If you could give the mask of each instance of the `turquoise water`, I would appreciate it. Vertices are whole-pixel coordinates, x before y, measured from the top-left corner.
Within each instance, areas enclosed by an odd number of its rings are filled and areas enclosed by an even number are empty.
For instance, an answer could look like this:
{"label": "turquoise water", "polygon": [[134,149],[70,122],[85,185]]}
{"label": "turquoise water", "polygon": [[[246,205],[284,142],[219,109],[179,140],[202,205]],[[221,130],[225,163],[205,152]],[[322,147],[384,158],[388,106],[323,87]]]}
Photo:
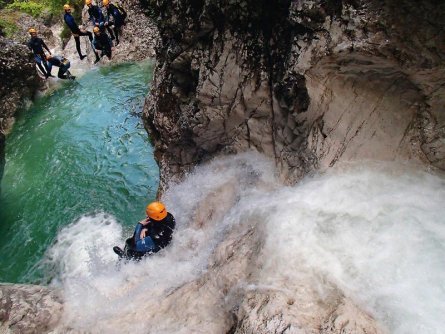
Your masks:
{"label": "turquoise water", "polygon": [[143,127],[140,115],[153,70],[149,63],[125,64],[93,70],[75,82],[64,82],[62,87],[48,96],[40,99],[28,110],[19,116],[12,132],[7,138],[5,170],[1,185],[0,204],[0,282],[39,283],[42,277],[38,264],[48,247],[53,243],[58,231],[63,227],[74,222],[84,215],[102,211],[112,215],[129,230],[143,214],[146,203],[155,198],[159,176],[149,139]]}

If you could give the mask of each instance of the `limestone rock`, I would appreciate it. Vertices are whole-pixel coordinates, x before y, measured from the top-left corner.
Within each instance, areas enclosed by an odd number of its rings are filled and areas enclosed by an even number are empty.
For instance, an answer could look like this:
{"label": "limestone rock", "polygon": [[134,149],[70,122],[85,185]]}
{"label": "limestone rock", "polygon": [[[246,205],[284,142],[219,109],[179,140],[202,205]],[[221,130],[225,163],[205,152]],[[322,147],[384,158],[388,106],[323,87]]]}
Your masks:
{"label": "limestone rock", "polygon": [[48,333],[53,329],[61,317],[63,305],[59,292],[41,286],[29,285],[7,284],[0,284],[1,307],[0,308],[0,331],[7,333]]}
{"label": "limestone rock", "polygon": [[431,0],[413,3],[409,1],[301,1],[279,0],[272,4],[268,1],[235,1],[219,4],[209,0],[197,3],[178,0],[171,1],[149,1],[161,36],[157,51],[157,63],[153,88],[145,109],[146,126],[154,140],[163,178],[178,177],[192,166],[220,153],[232,153],[253,149],[275,158],[285,180],[291,184],[311,170],[332,166],[341,161],[359,159],[398,160],[414,159],[444,169],[444,121],[443,117],[445,49],[438,33],[444,29],[444,5]]}
{"label": "limestone rock", "polygon": [[35,72],[35,67],[30,53],[27,47],[23,45],[8,39],[0,37],[0,76],[1,80],[0,91],[0,179],[2,175],[4,162],[4,151],[5,135],[10,128],[13,121],[13,117],[17,109],[22,106],[24,101],[31,98],[36,90],[39,86],[39,82]]}

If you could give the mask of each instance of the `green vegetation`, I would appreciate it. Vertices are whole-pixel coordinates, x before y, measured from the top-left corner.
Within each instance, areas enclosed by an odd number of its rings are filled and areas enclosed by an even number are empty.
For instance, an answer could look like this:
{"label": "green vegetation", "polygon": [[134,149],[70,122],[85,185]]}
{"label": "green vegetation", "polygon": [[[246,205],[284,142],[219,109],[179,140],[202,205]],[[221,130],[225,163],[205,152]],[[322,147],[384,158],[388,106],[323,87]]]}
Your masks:
{"label": "green vegetation", "polygon": [[5,7],[8,8],[18,10],[36,17],[40,16],[44,11],[48,11],[48,12],[53,14],[57,14],[61,13],[64,4],[68,3],[74,7],[81,8],[83,4],[83,0],[68,1],[70,0],[14,0],[9,4]]}
{"label": "green vegetation", "polygon": [[18,32],[18,26],[16,25],[17,13],[10,11],[5,10],[1,10],[0,13],[0,30],[4,36],[9,37],[13,35],[17,30]]}
{"label": "green vegetation", "polygon": [[[0,0],[0,34],[10,38],[18,29],[17,25],[15,24],[17,17],[21,13],[25,13],[35,17],[52,17],[57,19],[61,19],[63,14],[63,5],[68,4],[74,9],[72,14],[78,23],[81,19],[81,16],[84,0],[6,0]],[[71,35],[71,33],[69,29],[65,24],[59,36],[64,40],[68,40]]]}
{"label": "green vegetation", "polygon": [[15,0],[15,1],[8,5],[7,6],[8,9],[12,9],[21,11],[36,17],[40,15],[46,7],[43,3],[39,3],[34,1],[19,1]]}

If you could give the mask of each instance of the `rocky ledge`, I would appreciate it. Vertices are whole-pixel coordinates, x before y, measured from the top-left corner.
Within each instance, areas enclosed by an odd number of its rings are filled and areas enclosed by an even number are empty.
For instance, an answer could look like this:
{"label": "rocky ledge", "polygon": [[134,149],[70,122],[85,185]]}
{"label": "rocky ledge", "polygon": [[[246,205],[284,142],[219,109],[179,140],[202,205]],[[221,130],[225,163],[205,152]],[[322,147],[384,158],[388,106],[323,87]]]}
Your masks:
{"label": "rocky ledge", "polygon": [[292,184],[311,170],[327,168],[341,161],[367,159],[390,160],[414,160],[445,169],[445,77],[443,32],[445,28],[445,5],[434,0],[410,1],[384,1],[336,0],[296,1],[238,0],[219,2],[214,1],[158,0],[149,2],[153,9],[161,37],[157,50],[157,63],[151,95],[147,101],[144,114],[146,127],[153,137],[162,177],[162,186],[191,167],[218,154],[231,153],[252,149],[274,158],[281,171],[283,179]]}

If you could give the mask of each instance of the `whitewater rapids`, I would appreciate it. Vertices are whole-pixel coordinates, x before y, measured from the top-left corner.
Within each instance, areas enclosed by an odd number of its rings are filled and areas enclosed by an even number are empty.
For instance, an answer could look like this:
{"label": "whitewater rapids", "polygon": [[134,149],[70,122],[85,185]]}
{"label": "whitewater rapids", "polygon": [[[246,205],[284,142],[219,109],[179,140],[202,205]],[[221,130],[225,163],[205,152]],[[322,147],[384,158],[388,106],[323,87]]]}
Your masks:
{"label": "whitewater rapids", "polygon": [[45,264],[57,271],[51,274],[53,286],[62,288],[65,300],[62,331],[68,328],[75,332],[140,333],[227,333],[237,321],[239,327],[255,329],[256,325],[263,323],[265,334],[269,325],[284,329],[288,333],[318,333],[343,298],[349,300],[361,311],[360,316],[377,322],[373,330],[392,333],[440,333],[442,329],[445,304],[445,176],[415,166],[372,162],[344,165],[322,174],[308,177],[294,187],[283,186],[279,181],[272,161],[256,154],[248,153],[232,157],[218,159],[198,168],[179,184],[171,185],[162,199],[176,218],[177,226],[171,246],[154,256],[141,262],[118,265],[111,246],[122,245],[132,231],[124,231],[121,224],[106,213],[84,217],[59,232],[56,244],[47,252]]}

